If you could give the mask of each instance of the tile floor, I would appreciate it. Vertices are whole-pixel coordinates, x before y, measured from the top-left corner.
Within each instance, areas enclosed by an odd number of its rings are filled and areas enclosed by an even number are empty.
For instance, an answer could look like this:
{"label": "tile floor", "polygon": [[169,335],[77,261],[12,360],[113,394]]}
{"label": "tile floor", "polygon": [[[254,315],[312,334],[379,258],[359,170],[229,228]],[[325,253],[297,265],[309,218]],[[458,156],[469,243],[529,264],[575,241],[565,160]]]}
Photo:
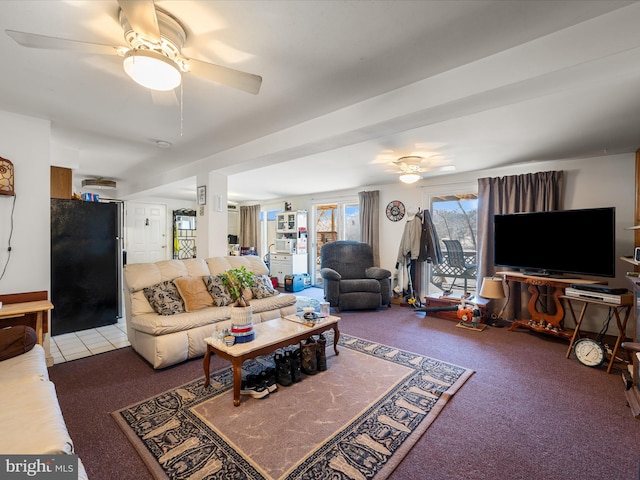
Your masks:
{"label": "tile floor", "polygon": [[[121,318],[116,324],[98,328],[59,335],[51,337],[50,348],[55,364],[82,358],[120,348],[126,347],[130,345],[126,332],[126,322],[125,318]],[[312,288],[296,292],[296,295],[308,296],[322,300],[324,291],[320,288]]]}
{"label": "tile floor", "polygon": [[51,354],[54,360],[54,364],[57,364],[128,346],[130,345],[126,332],[126,323],[123,317],[117,324],[87,330],[64,334],[51,337],[50,346]]}

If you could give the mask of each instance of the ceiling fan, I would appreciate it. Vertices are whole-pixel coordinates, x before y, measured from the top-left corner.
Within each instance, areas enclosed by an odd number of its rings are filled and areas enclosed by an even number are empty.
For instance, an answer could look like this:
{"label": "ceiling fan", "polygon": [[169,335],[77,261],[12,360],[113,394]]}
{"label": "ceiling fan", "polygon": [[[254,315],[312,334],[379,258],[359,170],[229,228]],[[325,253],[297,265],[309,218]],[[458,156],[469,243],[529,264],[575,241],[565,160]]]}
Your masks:
{"label": "ceiling fan", "polygon": [[258,94],[262,83],[262,77],[227,67],[185,57],[181,51],[187,36],[185,29],[177,19],[156,7],[153,0],[117,0],[120,7],[119,18],[128,46],[113,46],[47,36],[11,30],[4,31],[20,45],[31,48],[64,50],[81,53],[101,55],[116,55],[124,57],[123,64],[125,72],[136,82],[154,91],[170,91],[180,85],[183,73],[188,73],[217,83],[253,94]]}
{"label": "ceiling fan", "polygon": [[392,163],[399,169],[400,174],[399,179],[404,183],[414,183],[421,179],[422,177],[421,173],[433,171],[446,171],[455,170],[455,166],[451,165],[431,166],[423,167],[422,163],[425,159],[424,157],[416,155],[402,156]]}

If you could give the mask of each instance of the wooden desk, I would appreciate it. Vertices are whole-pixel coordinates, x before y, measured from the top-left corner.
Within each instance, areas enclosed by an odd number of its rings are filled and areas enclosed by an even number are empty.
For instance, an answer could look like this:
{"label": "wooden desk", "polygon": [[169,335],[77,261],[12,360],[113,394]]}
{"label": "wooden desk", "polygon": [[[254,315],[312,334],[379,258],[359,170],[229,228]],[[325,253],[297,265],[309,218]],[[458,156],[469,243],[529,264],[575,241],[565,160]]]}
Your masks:
{"label": "wooden desk", "polygon": [[[622,342],[626,340],[626,327],[633,304],[633,297],[630,295],[626,303],[622,304],[614,304],[595,300],[581,297],[562,296],[561,298],[567,302],[575,324],[575,328],[566,353],[566,358],[569,358],[573,346],[576,340],[581,335],[579,330],[587,309],[588,305],[598,305],[607,307],[613,309],[616,319],[619,332],[615,343],[607,369],[607,373],[610,374],[618,351]],[[572,302],[575,301],[583,303],[579,317],[576,321],[576,317]],[[621,321],[620,314],[621,310],[625,312],[623,319]]]}
{"label": "wooden desk", "polygon": [[[573,284],[597,284],[601,282],[574,278],[559,278],[528,275],[517,272],[510,272],[505,271],[495,273],[504,277],[507,282],[513,282],[524,283],[529,285],[528,291],[533,295],[528,304],[528,310],[531,315],[531,320],[515,320],[508,330],[512,331],[520,327],[529,329],[538,332],[565,338],[570,339],[573,333],[571,330],[565,330],[562,325],[562,321],[564,317],[564,308],[559,298],[564,295],[564,288],[568,287]],[[552,294],[555,307],[555,313],[551,314],[537,310],[537,302],[540,295],[539,287],[544,286],[555,288]]]}
{"label": "wooden desk", "polygon": [[36,314],[36,331],[38,343],[41,345],[43,344],[43,324],[44,312],[51,310],[54,308],[53,304],[48,300],[39,300],[35,301],[23,302],[17,303],[3,304],[2,308],[0,308],[0,319],[17,318],[23,317],[28,314]]}

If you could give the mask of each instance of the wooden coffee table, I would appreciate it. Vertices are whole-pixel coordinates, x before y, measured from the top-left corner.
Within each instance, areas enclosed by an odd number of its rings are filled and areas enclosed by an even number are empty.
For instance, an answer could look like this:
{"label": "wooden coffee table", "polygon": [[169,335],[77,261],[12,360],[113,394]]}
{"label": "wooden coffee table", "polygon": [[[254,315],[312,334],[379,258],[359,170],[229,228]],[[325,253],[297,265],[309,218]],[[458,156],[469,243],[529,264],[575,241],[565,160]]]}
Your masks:
{"label": "wooden coffee table", "polygon": [[313,335],[317,335],[331,329],[334,331],[334,352],[338,356],[337,346],[340,334],[338,327],[339,317],[329,316],[310,326],[286,318],[297,319],[301,322],[300,317],[292,314],[286,317],[267,321],[254,325],[255,339],[251,342],[236,344],[229,347],[222,343],[215,342],[211,337],[205,339],[207,348],[203,363],[205,378],[204,388],[208,387],[210,380],[210,357],[213,352],[220,357],[231,362],[233,367],[234,391],[233,403],[237,407],[240,403],[240,394],[242,378],[241,367],[244,361],[262,355],[266,355],[274,352],[278,349],[301,342]]}

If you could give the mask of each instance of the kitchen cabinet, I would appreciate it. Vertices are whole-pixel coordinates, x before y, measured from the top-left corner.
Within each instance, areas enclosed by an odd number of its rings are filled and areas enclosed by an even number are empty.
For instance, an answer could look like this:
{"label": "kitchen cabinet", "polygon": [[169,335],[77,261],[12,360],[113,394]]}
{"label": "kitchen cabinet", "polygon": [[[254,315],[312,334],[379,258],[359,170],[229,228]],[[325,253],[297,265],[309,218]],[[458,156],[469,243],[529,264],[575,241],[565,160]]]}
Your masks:
{"label": "kitchen cabinet", "polygon": [[270,273],[272,277],[277,277],[279,286],[284,287],[285,276],[289,275],[307,273],[307,254],[270,253]]}

